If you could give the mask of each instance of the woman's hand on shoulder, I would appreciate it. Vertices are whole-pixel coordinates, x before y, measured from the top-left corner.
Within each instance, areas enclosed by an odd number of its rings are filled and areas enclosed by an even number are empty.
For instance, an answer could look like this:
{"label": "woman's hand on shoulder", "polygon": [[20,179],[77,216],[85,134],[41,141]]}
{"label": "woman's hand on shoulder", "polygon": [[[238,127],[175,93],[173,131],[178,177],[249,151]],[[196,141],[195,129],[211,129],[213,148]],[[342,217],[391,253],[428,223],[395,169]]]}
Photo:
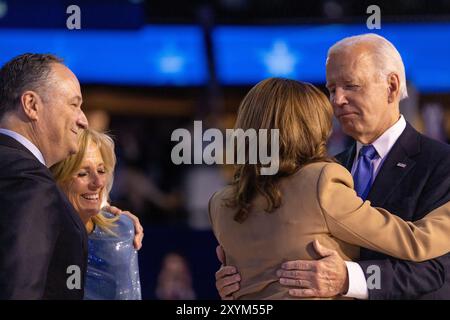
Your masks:
{"label": "woman's hand on shoulder", "polygon": [[135,230],[135,235],[133,243],[136,250],[142,249],[141,248],[144,235],[144,231],[142,226],[140,223],[139,218],[128,211],[124,211],[114,206],[113,206],[108,205],[103,208],[103,210],[111,213],[117,216],[123,214],[129,217],[133,222]]}

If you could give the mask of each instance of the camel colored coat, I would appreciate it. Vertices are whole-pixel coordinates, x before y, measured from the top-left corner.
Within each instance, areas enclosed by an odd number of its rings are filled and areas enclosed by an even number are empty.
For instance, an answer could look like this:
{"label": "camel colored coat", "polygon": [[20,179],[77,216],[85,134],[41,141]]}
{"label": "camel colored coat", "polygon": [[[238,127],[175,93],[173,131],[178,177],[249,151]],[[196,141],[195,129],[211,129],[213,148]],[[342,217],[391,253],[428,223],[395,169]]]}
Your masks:
{"label": "camel colored coat", "polygon": [[335,163],[320,162],[305,166],[292,176],[281,179],[279,185],[282,196],[282,205],[272,213],[265,212],[266,204],[265,200],[260,194],[253,200],[249,216],[242,224],[234,221],[235,210],[224,205],[224,199],[230,198],[232,189],[227,187],[216,193],[210,200],[210,218],[215,236],[225,252],[227,265],[236,266],[241,275],[240,290],[234,294],[234,299],[289,299],[288,287],[280,285],[276,272],[283,262],[297,259],[308,260],[319,258],[312,246],[313,239],[317,239],[323,245],[337,251],[344,260],[357,260],[359,256],[359,247],[361,246],[405,260],[422,261],[440,256],[450,251],[450,203],[433,211],[424,218],[414,223],[405,221],[383,209],[371,207],[370,203],[359,198],[353,188],[353,178],[344,167]]}

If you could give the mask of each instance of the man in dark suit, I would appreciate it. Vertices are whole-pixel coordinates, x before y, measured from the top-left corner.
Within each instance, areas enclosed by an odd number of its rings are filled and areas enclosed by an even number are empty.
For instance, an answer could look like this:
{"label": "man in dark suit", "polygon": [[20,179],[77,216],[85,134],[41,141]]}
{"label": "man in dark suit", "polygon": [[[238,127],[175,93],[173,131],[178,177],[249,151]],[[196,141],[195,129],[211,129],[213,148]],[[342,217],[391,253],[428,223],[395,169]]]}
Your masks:
{"label": "man in dark suit", "polygon": [[[357,140],[353,146],[336,157],[354,176],[356,190],[361,197],[370,200],[372,205],[385,208],[407,220],[418,220],[432,210],[450,200],[450,147],[421,135],[409,124],[403,118],[399,111],[399,101],[407,97],[405,73],[400,55],[393,45],[382,37],[371,34],[343,39],[329,49],[327,63],[327,86],[335,114],[345,133]],[[450,263],[449,255],[421,263],[401,261],[366,249],[361,249],[360,261],[356,263],[345,263],[330,250],[324,250],[323,254],[324,258],[309,266],[316,270],[302,273],[300,277],[294,276],[297,263],[288,263],[284,267],[291,270],[280,271],[280,276],[286,284],[293,284],[292,280],[310,284],[301,289],[292,290],[293,295],[302,297],[315,296],[323,297],[338,294],[364,299],[412,299],[423,298],[450,299],[450,282],[446,281]],[[363,151],[373,147],[373,156],[368,162],[370,169],[361,171],[364,161]],[[373,266],[378,268],[378,284],[372,283],[370,277],[375,274]],[[363,181],[365,191],[358,192]],[[323,276],[327,272],[328,280]]]}
{"label": "man in dark suit", "polygon": [[[450,147],[419,134],[399,113],[399,101],[407,97],[405,72],[401,56],[392,44],[380,36],[370,34],[343,39],[332,46],[328,52],[327,65],[327,86],[334,112],[344,132],[356,140],[354,146],[335,157],[354,175],[355,189],[360,197],[371,201],[372,205],[385,208],[406,220],[416,220],[450,200]],[[335,251],[320,246],[315,248],[323,258],[315,261],[292,261],[284,263],[278,273],[282,284],[293,287],[289,293],[296,297],[328,297],[339,295],[362,299],[414,299],[423,298],[450,299],[450,255],[420,263],[403,261],[361,248],[360,262],[344,262]],[[224,267],[216,273],[216,285],[222,298],[229,298],[229,294],[238,288],[238,276],[232,267]]]}
{"label": "man in dark suit", "polygon": [[[384,208],[396,214],[405,220],[413,221],[421,219],[425,214],[450,200],[450,147],[421,135],[408,123],[384,162],[367,198],[375,206]],[[368,298],[373,299],[450,299],[450,279],[447,275],[446,270],[450,265],[450,258],[449,254],[439,258],[420,263],[402,261],[367,249],[361,248],[359,264],[364,272],[366,279],[371,277],[370,266],[376,265],[380,267],[381,274],[379,287],[368,288]],[[336,157],[350,172],[356,155],[356,144]]]}
{"label": "man in dark suit", "polygon": [[87,127],[87,120],[81,108],[82,98],[79,84],[75,75],[56,56],[39,54],[25,54],[10,60],[0,70],[0,299],[82,299],[87,259],[87,240],[86,231],[78,215],[62,192],[57,187],[48,168],[59,161],[78,151],[78,133]]}

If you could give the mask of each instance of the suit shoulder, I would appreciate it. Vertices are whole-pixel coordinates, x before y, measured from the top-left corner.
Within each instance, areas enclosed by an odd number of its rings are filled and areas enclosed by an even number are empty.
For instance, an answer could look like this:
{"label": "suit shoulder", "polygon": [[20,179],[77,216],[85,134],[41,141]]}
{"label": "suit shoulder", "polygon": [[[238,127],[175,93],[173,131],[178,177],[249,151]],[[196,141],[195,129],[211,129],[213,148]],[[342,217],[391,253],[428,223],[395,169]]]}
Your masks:
{"label": "suit shoulder", "polygon": [[27,152],[23,150],[14,148],[6,145],[0,144],[0,149],[1,161],[9,161],[13,159],[27,159],[34,160],[38,161],[35,157],[28,152]]}
{"label": "suit shoulder", "polygon": [[422,151],[429,153],[430,153],[430,156],[435,157],[449,157],[449,162],[450,160],[450,145],[436,140],[428,137],[424,135],[420,134]]}
{"label": "suit shoulder", "polygon": [[[53,203],[59,198],[59,190],[48,168],[41,164],[37,159],[23,151],[7,147],[1,146],[0,155],[0,199],[2,203],[7,204],[4,210],[22,209],[27,210],[23,207],[28,205],[29,212],[38,212],[42,206],[38,205]],[[5,148],[7,152],[5,155]]]}
{"label": "suit shoulder", "polygon": [[450,177],[450,145],[438,141],[430,138],[420,134],[420,153],[415,158],[422,170],[432,172],[433,178],[438,180],[447,179]]}
{"label": "suit shoulder", "polygon": [[2,146],[0,152],[0,176],[4,178],[12,177],[25,180],[39,180],[42,182],[47,181],[45,182],[54,183],[51,173],[47,167],[46,167],[35,158],[24,151],[8,148]]}
{"label": "suit shoulder", "polygon": [[9,146],[0,145],[0,163],[4,164],[8,164],[12,163],[16,161],[29,162],[30,166],[33,163],[40,163],[35,157],[25,151],[9,147]]}

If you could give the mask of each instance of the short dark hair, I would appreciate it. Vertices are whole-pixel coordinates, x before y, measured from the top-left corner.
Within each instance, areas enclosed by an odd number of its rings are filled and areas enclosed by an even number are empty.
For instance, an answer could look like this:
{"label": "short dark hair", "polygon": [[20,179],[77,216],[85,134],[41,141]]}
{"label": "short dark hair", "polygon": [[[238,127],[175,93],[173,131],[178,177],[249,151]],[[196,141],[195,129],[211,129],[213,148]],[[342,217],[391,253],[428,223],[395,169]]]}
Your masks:
{"label": "short dark hair", "polygon": [[51,70],[51,65],[54,63],[63,63],[63,59],[51,54],[40,54],[26,53],[16,57],[4,64],[0,71],[0,119],[2,119],[5,114],[15,109],[20,103],[21,96],[25,91],[30,90],[35,91],[44,86],[46,80],[48,80]]}

